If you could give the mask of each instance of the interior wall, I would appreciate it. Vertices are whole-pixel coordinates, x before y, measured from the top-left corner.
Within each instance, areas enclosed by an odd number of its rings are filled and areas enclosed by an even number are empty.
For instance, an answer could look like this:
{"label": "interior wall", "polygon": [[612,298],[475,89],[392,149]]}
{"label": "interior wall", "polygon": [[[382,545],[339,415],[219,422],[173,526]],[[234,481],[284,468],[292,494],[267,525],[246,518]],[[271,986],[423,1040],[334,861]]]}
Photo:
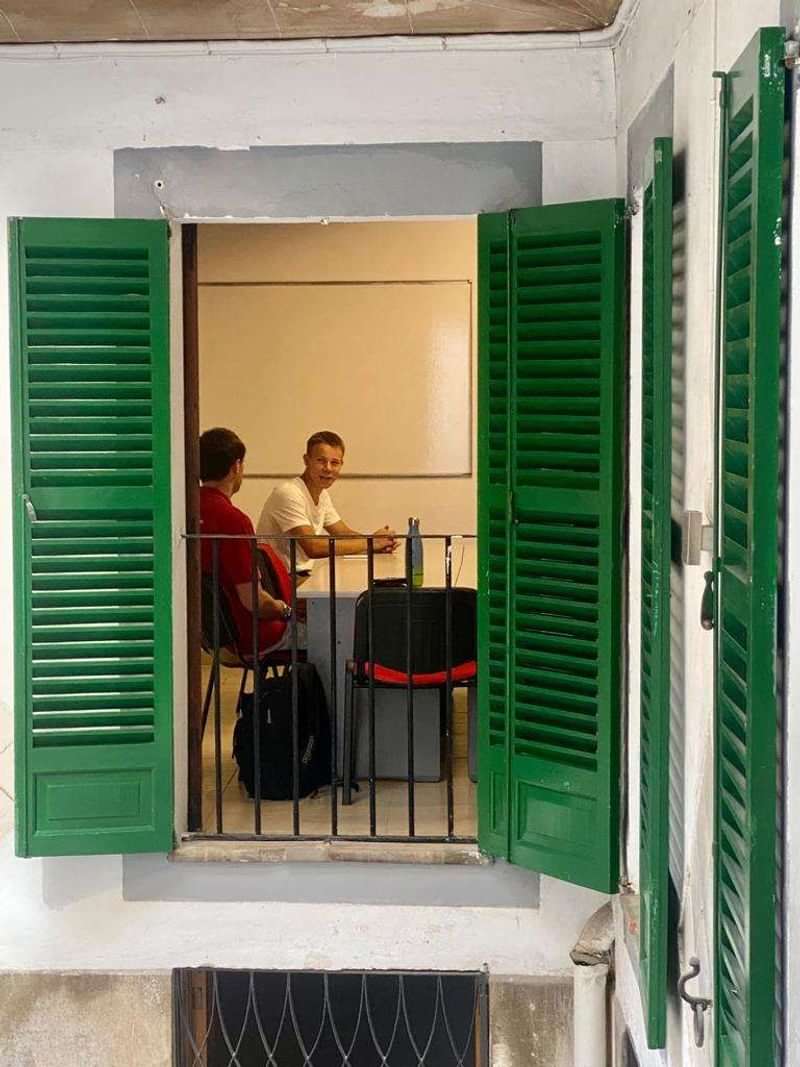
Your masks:
{"label": "interior wall", "polygon": [[[202,427],[229,423],[239,408],[249,449],[249,471],[236,501],[256,523],[269,492],[289,474],[301,472],[305,440],[317,429],[334,429],[354,446],[346,451],[344,473],[331,493],[338,511],[353,528],[369,532],[386,524],[404,533],[409,515],[419,516],[424,533],[475,533],[476,524],[475,419],[476,269],[477,223],[474,218],[450,221],[382,222],[321,225],[200,225],[198,255],[201,373],[200,387]],[[298,385],[307,378],[306,394],[299,387],[293,396],[272,394],[259,421],[246,395],[236,399],[232,388],[246,393],[248,381],[263,380],[262,364],[282,357],[270,354],[271,314],[296,308],[299,292],[319,314],[302,335],[314,339],[301,373],[290,376]],[[358,309],[358,289],[342,289],[342,283],[365,284],[371,308],[377,291],[383,293],[386,282],[393,282],[390,300],[402,299],[406,313],[421,320],[413,336],[397,338],[401,324],[383,335],[376,321],[374,350],[361,354],[352,343],[365,323],[354,323],[352,336],[335,337],[325,329],[329,301],[353,294]],[[241,342],[224,345],[225,301],[245,294],[238,311]],[[436,470],[454,460],[468,473],[451,476],[385,477],[392,471]],[[368,412],[379,403],[385,410],[384,436],[365,437],[361,428]],[[339,420],[308,414],[323,411],[326,391],[342,413]],[[271,293],[288,292],[291,303],[266,303],[256,284]],[[381,471],[377,476],[347,476],[349,471]],[[450,321],[449,336],[437,339],[438,328]],[[384,297],[379,309],[388,318],[392,310]],[[450,446],[456,437],[464,442],[454,455]],[[264,463],[273,463],[268,469],[279,477],[264,477]],[[437,396],[451,382],[455,393]],[[327,301],[318,307],[314,287]],[[434,295],[444,285],[447,302]],[[443,323],[427,323],[438,312]],[[457,350],[464,343],[466,364]],[[293,340],[280,331],[283,345]],[[416,352],[403,346],[418,341]],[[380,396],[384,381],[390,396]],[[271,421],[269,409],[280,409]]]}
{"label": "interior wall", "polygon": [[[683,416],[685,462],[682,509],[699,511],[711,522],[714,445],[713,386],[715,329],[719,108],[713,71],[730,67],[759,27],[780,23],[778,0],[705,0],[689,5],[673,0],[640,7],[615,52],[618,114],[617,169],[621,184],[633,196],[642,176],[628,171],[641,161],[641,145],[653,137],[671,133],[685,186],[684,343],[685,361],[682,371],[686,385]],[[683,895],[680,905],[679,967],[685,972],[689,957],[696,955],[702,964],[697,993],[713,995],[713,636],[699,628],[700,605],[710,554],[704,554],[701,567],[685,568],[680,624],[685,635],[682,663],[673,664],[673,673],[682,672],[682,693],[685,707],[684,796],[685,800]],[[695,1048],[689,1014],[672,1004],[669,1014],[667,1063],[691,1066],[713,1062],[713,1013],[703,1049]],[[642,1066],[664,1064],[664,1053],[649,1052],[644,1045],[640,995],[636,981],[620,982],[616,996],[636,1044]],[[638,418],[641,358],[640,329],[632,322],[630,466],[637,473],[641,463],[641,432]],[[638,757],[632,750],[629,765],[629,845],[638,849]],[[640,606],[637,581],[630,581],[629,647],[638,648]],[[632,315],[641,314],[640,243],[633,251],[631,266]],[[671,66],[674,70],[672,130],[664,128],[663,86],[669,81]],[[629,738],[638,738],[638,685],[632,673]],[[638,512],[631,511],[631,554],[638,540]],[[636,858],[631,856],[631,871],[636,889]]]}

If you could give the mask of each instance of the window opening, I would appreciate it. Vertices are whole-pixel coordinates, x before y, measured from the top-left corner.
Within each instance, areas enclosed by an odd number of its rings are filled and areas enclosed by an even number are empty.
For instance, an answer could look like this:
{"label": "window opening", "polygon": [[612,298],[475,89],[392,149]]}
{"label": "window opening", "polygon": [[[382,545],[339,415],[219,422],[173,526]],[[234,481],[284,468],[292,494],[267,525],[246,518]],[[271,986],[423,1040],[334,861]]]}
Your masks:
{"label": "window opening", "polygon": [[[190,832],[201,836],[451,842],[475,842],[477,602],[475,544],[474,399],[474,219],[446,222],[373,224],[376,241],[390,232],[400,251],[381,277],[369,277],[369,264],[343,270],[303,259],[303,250],[345,230],[366,236],[362,224],[184,227],[184,284],[190,677]],[[236,404],[217,402],[223,391],[238,399],[253,370],[264,393],[264,422],[256,424],[250,407],[245,476],[240,493],[232,497],[259,530],[259,513],[272,488],[302,470],[302,445],[324,416],[306,402],[306,392],[324,405],[326,388],[348,426],[357,428],[375,395],[383,406],[414,404],[421,431],[395,426],[392,449],[375,448],[381,463],[358,449],[332,495],[342,513],[365,509],[363,497],[382,493],[383,510],[401,496],[409,513],[422,513],[420,537],[396,526],[398,548],[386,556],[378,538],[368,538],[356,558],[339,555],[331,537],[310,578],[288,583],[282,593],[292,617],[280,649],[265,656],[257,633],[234,634],[236,608],[224,586],[225,554],[232,550],[228,537],[211,542],[199,527],[197,438],[200,431],[222,423],[239,433]],[[299,540],[251,530],[237,535],[248,562],[253,598],[264,585],[263,555],[283,550],[287,572],[297,573],[306,561]],[[405,329],[399,318],[420,318],[394,345],[387,370],[369,352],[351,355],[358,373],[349,375],[341,334],[351,322],[355,346],[380,342],[382,315],[395,317],[393,333]],[[396,399],[398,354],[408,359],[412,387]],[[275,264],[275,246],[295,241],[299,257]],[[453,231],[461,260],[442,252],[442,235]],[[282,421],[283,427],[273,463],[268,427]],[[300,364],[309,349],[307,390],[286,352]],[[354,416],[336,383],[341,377],[353,394]],[[270,361],[282,383],[275,390],[263,365]],[[310,327],[296,314],[307,292]],[[246,334],[259,321],[264,326],[263,341]],[[216,258],[203,260],[204,234]],[[263,258],[253,267],[248,240]],[[288,327],[275,316],[295,315]],[[427,344],[431,352],[423,359],[416,350]],[[385,520],[375,503],[375,521]]]}
{"label": "window opening", "polygon": [[268,1063],[276,1067],[374,1067],[402,1067],[413,1062],[420,1067],[482,1067],[488,1066],[488,977],[485,973],[286,972],[209,969],[184,969],[173,972],[173,1026],[176,1067],[248,1067]]}

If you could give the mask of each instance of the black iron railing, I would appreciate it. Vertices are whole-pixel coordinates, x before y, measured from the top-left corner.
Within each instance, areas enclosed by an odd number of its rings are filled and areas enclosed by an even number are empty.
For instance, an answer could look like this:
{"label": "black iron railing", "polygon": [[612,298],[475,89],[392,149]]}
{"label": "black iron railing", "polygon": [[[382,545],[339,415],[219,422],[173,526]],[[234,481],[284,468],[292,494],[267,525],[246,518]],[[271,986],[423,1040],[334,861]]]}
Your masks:
{"label": "black iron railing", "polygon": [[[375,547],[376,536],[367,537],[363,590],[353,589],[352,557],[336,555],[336,537],[326,535],[328,555],[317,561],[311,593],[298,573],[298,537],[186,535],[187,541],[204,555],[202,642],[209,659],[209,673],[202,707],[200,737],[209,718],[212,730],[213,787],[204,782],[204,796],[213,793],[214,819],[199,817],[189,829],[196,836],[275,840],[415,841],[421,843],[475,841],[475,817],[468,811],[463,825],[456,825],[453,691],[476,686],[476,590],[459,583],[465,556],[474,558],[475,538],[471,535],[421,535],[426,557],[424,574],[438,579],[431,585],[421,584],[415,570],[414,536],[402,536],[391,561]],[[288,547],[291,615],[284,640],[279,648],[262,648],[258,613],[250,611],[246,635],[234,624],[220,556],[225,541],[246,541],[250,552],[250,604],[258,605],[263,573],[259,544],[280,541]],[[323,829],[319,819],[319,794],[315,798],[314,826],[308,827],[301,791],[302,738],[298,664],[315,661],[327,692],[330,758],[328,815]],[[237,824],[232,830],[225,802],[222,672],[226,666],[242,670],[236,708],[239,715],[244,701],[252,701],[253,798],[251,827],[242,828],[240,799]],[[291,828],[279,825],[262,766],[262,698],[275,685],[284,685],[291,707]],[[379,768],[377,707],[387,692],[405,693],[405,825],[381,825],[381,805],[389,796]],[[444,783],[440,825],[432,826],[435,814],[428,803],[422,832],[417,808],[422,785],[416,764],[415,707],[425,690],[439,694],[440,740],[444,751],[437,780]],[[359,792],[359,813],[368,807],[364,820],[342,819],[342,808],[350,809],[353,790],[359,790],[353,774],[355,729],[362,707],[357,693],[366,693],[366,798]],[[475,798],[466,758],[458,785],[469,809]],[[354,604],[354,626],[343,625],[339,608],[348,601]],[[337,584],[344,568],[351,585],[342,595]],[[301,605],[309,605],[305,641]],[[394,659],[389,670],[382,661],[387,653]],[[327,614],[327,635],[320,635]]]}
{"label": "black iron railing", "polygon": [[186,969],[173,972],[173,1025],[176,1067],[247,1067],[258,1064],[274,1067],[298,1067],[302,1064],[323,1067],[489,1067],[488,975],[484,973],[306,972],[235,971],[212,969]]}

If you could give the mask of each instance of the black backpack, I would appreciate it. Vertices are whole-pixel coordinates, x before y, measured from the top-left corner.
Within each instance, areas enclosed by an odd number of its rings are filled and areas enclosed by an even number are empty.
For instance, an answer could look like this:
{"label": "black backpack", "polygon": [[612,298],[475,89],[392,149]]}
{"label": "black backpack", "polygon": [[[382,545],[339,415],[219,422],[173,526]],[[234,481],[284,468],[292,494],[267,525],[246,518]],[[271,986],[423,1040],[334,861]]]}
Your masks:
{"label": "black backpack", "polygon": [[[292,695],[292,671],[296,670],[298,695],[299,771],[299,797],[305,797],[331,782],[331,748],[330,723],[325,693],[315,666],[309,663],[297,663],[295,668],[288,667],[281,677],[262,679],[259,685],[260,745],[260,792],[263,799],[284,800],[293,798]],[[253,722],[254,694],[244,694],[241,703],[241,715],[234,727],[233,742],[233,756],[239,767],[239,781],[243,783],[250,797],[255,795],[254,731]]]}

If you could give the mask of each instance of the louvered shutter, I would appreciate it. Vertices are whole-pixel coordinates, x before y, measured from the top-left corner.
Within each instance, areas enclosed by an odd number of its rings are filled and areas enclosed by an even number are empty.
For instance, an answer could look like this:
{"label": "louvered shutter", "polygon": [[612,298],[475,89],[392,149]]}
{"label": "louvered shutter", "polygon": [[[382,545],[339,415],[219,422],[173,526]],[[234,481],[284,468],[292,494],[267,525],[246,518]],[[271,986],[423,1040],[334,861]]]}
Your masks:
{"label": "louvered shutter", "polygon": [[169,850],[172,841],[170,451],[167,228],[164,222],[29,219],[11,223],[13,443],[15,566],[15,654],[17,849],[22,856]]}
{"label": "louvered shutter", "polygon": [[478,786],[479,840],[485,850],[498,856],[508,854],[508,612],[510,523],[509,430],[510,401],[509,298],[509,217],[506,213],[481,216],[478,221],[479,384],[478,483],[479,622],[479,782]]}
{"label": "louvered shutter", "polygon": [[777,1063],[775,1037],[777,875],[776,819],[777,793],[777,622],[780,374],[782,173],[784,125],[784,32],[778,28],[761,30],[725,78],[726,118],[723,134],[723,214],[721,396],[717,571],[715,892],[716,902],[716,1060],[725,1067]]}
{"label": "louvered shutter", "polygon": [[640,948],[641,988],[646,1017],[648,1047],[663,1048],[666,1040],[667,928],[669,877],[670,624],[672,450],[671,446],[672,264],[672,139],[657,138],[648,158],[643,201],[642,386],[641,647],[640,748],[640,891],[641,903]]}
{"label": "louvered shutter", "polygon": [[[621,598],[624,293],[625,229],[621,200],[526,209],[511,213],[507,266],[503,268],[505,242],[501,220],[482,222],[480,442],[482,619],[480,665],[483,705],[481,843],[519,865],[605,891],[615,890],[618,878],[619,740]],[[503,819],[489,826],[488,807],[508,813],[508,841],[502,842]],[[502,809],[500,759],[507,752],[507,809]],[[488,274],[493,249],[496,274]],[[503,485],[503,452],[508,458]]]}

